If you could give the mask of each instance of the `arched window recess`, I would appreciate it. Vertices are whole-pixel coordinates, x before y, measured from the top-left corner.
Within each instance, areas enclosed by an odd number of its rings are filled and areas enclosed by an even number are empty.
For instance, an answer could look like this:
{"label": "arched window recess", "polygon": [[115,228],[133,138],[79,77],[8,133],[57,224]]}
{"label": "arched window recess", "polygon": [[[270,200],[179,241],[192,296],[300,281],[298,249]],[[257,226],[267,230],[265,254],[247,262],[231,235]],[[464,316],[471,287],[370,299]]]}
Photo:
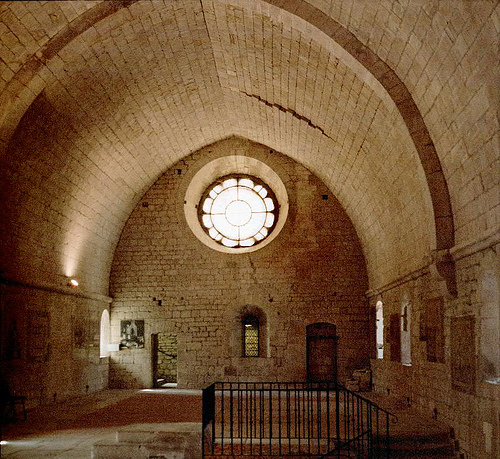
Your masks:
{"label": "arched window recess", "polygon": [[246,315],[242,322],[243,331],[242,329],[243,339],[243,357],[260,357],[260,322],[259,318],[255,315]]}

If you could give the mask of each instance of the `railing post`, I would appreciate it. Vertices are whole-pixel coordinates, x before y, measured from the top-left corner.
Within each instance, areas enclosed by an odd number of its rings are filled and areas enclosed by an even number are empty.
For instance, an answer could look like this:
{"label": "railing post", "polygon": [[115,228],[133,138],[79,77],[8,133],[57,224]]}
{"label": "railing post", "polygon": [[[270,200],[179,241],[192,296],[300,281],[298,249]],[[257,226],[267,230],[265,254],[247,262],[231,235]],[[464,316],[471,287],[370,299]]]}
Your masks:
{"label": "railing post", "polygon": [[205,446],[206,430],[207,426],[211,425],[211,435],[209,449],[213,453],[215,441],[215,384],[212,384],[203,390],[202,395],[202,454],[205,455]]}
{"label": "railing post", "polygon": [[269,451],[272,451],[273,447],[272,439],[273,437],[273,397],[272,388],[270,384],[269,387]]}
{"label": "railing post", "polygon": [[389,458],[390,454],[390,443],[389,424],[389,413],[386,412],[386,444],[387,458]]}
{"label": "railing post", "polygon": [[336,406],[335,410],[336,410],[335,416],[336,428],[336,439],[337,457],[340,458],[341,433],[340,430],[340,392],[338,384],[335,384],[335,388]]}

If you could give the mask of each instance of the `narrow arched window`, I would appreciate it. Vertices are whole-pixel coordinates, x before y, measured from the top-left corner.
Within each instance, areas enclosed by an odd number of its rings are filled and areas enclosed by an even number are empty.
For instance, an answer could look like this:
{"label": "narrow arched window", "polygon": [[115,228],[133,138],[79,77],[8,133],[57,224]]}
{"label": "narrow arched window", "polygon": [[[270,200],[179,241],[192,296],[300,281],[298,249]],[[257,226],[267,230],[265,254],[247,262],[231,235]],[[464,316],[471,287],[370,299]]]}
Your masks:
{"label": "narrow arched window", "polygon": [[109,314],[106,308],[101,315],[100,330],[100,358],[109,357],[110,330],[110,321]]}
{"label": "narrow arched window", "polygon": [[259,318],[252,315],[247,315],[243,320],[243,353],[244,357],[259,357]]}
{"label": "narrow arched window", "polygon": [[377,355],[377,359],[383,359],[384,351],[384,328],[383,305],[382,301],[377,301],[376,306],[376,335]]}

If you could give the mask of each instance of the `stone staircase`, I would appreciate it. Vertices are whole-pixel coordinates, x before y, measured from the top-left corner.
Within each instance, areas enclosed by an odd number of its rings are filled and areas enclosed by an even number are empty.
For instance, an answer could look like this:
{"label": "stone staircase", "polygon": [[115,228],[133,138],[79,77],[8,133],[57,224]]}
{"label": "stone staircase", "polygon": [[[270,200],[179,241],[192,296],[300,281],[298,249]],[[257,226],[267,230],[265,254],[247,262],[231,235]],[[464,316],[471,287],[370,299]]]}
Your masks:
{"label": "stone staircase", "polygon": [[[409,459],[413,458],[424,459],[456,459],[452,430],[443,425],[433,425],[431,431],[428,424],[424,425],[421,431],[412,424],[412,428],[408,429],[408,423],[397,428],[391,435],[390,448],[390,459]],[[242,456],[238,456],[239,448],[234,448],[236,455],[230,454],[230,447],[223,448],[228,451],[222,451],[219,445],[216,445],[214,455],[205,455],[205,459],[228,459]],[[361,455],[357,455],[355,451],[343,451],[340,455],[341,459],[356,458],[363,458],[366,456]],[[253,459],[269,459],[270,456],[256,454],[250,455],[249,449],[243,452],[244,456]],[[379,451],[375,450],[373,458],[388,458],[385,448]],[[296,451],[294,456],[285,456],[291,459],[302,459],[311,458],[311,456],[299,456]],[[275,451],[273,457],[286,457],[284,456],[279,456]],[[332,457],[336,458],[338,457],[335,453]]]}
{"label": "stone staircase", "polygon": [[117,431],[115,442],[99,442],[94,444],[92,448],[92,459],[198,459],[202,458],[201,449],[201,423],[168,423],[166,424],[145,424],[131,425]]}
{"label": "stone staircase", "polygon": [[409,459],[413,458],[426,459],[453,459],[457,457],[456,446],[453,429],[445,423],[437,421],[409,406],[407,401],[371,392],[363,395],[397,416],[398,422],[390,424],[391,459]]}
{"label": "stone staircase", "polygon": [[407,459],[411,458],[428,459],[432,458],[441,459],[451,459],[456,457],[454,443],[449,430],[443,430],[442,432],[426,433],[414,433],[416,432],[391,435],[391,446],[390,459]]}

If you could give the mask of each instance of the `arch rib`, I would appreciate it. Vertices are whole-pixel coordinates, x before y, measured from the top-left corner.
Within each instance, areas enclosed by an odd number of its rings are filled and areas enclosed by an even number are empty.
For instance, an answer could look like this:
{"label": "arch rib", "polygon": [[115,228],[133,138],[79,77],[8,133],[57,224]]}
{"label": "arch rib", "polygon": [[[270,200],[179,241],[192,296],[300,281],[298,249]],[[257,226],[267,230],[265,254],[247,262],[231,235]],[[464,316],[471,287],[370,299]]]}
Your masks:
{"label": "arch rib", "polygon": [[407,87],[394,71],[381,58],[365,45],[351,32],[345,27],[313,6],[303,0],[262,0],[267,3],[297,16],[319,29],[349,53],[378,80],[394,102],[404,121],[414,144],[424,171],[433,207],[435,238],[435,250],[431,253],[430,262],[431,271],[441,285],[443,294],[450,295],[456,295],[456,283],[454,263],[449,251],[454,245],[454,223],[450,197],[448,187],[437,152],[422,116]]}

